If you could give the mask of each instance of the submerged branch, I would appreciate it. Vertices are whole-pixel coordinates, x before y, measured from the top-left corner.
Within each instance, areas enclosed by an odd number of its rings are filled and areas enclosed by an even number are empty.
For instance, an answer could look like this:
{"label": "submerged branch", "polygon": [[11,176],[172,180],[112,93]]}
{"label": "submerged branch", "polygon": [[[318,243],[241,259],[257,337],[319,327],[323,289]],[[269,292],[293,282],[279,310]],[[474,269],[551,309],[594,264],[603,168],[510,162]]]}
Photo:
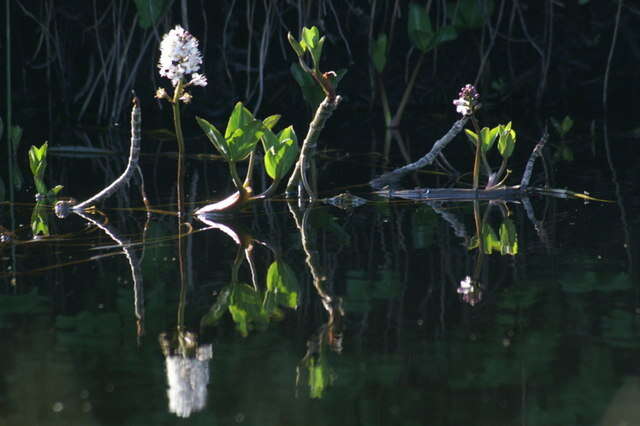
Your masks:
{"label": "submerged branch", "polygon": [[384,174],[370,181],[369,183],[374,189],[379,189],[388,184],[396,182],[405,175],[409,173],[420,169],[432,163],[451,140],[461,132],[470,117],[464,117],[454,123],[450,130],[443,136],[435,142],[431,150],[421,158],[415,162],[406,165]]}

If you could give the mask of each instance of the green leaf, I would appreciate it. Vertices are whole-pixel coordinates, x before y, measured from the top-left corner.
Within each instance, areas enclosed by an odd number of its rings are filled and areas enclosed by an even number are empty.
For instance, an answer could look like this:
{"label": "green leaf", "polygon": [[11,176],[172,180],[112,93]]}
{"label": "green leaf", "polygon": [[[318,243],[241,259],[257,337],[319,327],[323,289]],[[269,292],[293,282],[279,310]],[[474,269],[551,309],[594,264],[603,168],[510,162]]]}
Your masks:
{"label": "green leaf", "polygon": [[450,26],[444,26],[439,29],[436,33],[435,40],[435,45],[438,45],[450,41],[457,39],[458,33],[454,26],[448,25]]}
{"label": "green leaf", "polygon": [[11,142],[13,146],[13,153],[17,152],[17,149],[21,141],[23,133],[23,129],[19,126],[12,126],[11,131]]}
{"label": "green leaf", "polygon": [[478,136],[475,132],[471,131],[473,130],[465,129],[465,133],[468,138],[472,143],[472,144],[477,145],[478,141]]}
{"label": "green leaf", "polygon": [[302,69],[298,63],[293,63],[290,68],[292,75],[300,87],[306,103],[315,111],[320,103],[322,102],[325,96],[324,92],[317,82],[308,74]]}
{"label": "green leaf", "polygon": [[305,47],[302,46],[293,36],[289,31],[287,35],[288,40],[294,51],[299,58],[302,58],[304,55]]}
{"label": "green leaf", "polygon": [[204,132],[207,137],[220,154],[224,157],[227,162],[231,161],[231,156],[229,147],[224,137],[214,125],[210,123],[206,120],[196,116],[196,121]]}
{"label": "green leaf", "polygon": [[241,161],[249,156],[264,133],[264,124],[260,121],[255,119],[250,111],[240,102],[238,102],[231,113],[225,133],[225,138],[229,153],[229,162],[236,162]]}
{"label": "green leaf", "polygon": [[278,123],[281,117],[281,115],[272,115],[268,117],[267,117],[263,120],[263,124],[267,129],[272,130],[274,126]]}
{"label": "green leaf", "polygon": [[64,187],[61,185],[56,185],[56,186],[52,188],[49,192],[52,194],[50,195],[56,196]]}
{"label": "green leaf", "polygon": [[375,42],[372,49],[372,60],[375,68],[378,73],[382,73],[386,65],[387,59],[387,52],[388,40],[386,34],[382,33],[378,37]]}
{"label": "green leaf", "polygon": [[434,33],[430,19],[426,8],[424,4],[410,3],[409,5],[408,18],[408,36],[414,46],[422,52],[425,53],[433,47]]}
{"label": "green leaf", "polygon": [[454,16],[453,25],[460,29],[476,29],[482,27],[487,19],[493,14],[494,6],[493,0],[486,0],[482,1],[476,0],[459,0],[456,4],[455,10],[450,14]]}
{"label": "green leaf", "polygon": [[278,304],[293,309],[297,308],[299,302],[298,293],[299,292],[298,283],[295,273],[289,265],[282,261],[279,260],[272,263],[268,269],[266,281],[267,287],[267,292],[273,293],[276,297]]}
{"label": "green leaf", "polygon": [[281,180],[289,171],[298,158],[300,150],[295,132],[291,125],[281,131],[275,138],[275,143],[269,149],[265,149],[265,156],[264,158],[265,170],[270,177],[275,180]]}
{"label": "green leaf", "polygon": [[139,20],[138,21],[139,26],[143,29],[148,29],[157,23],[160,18],[164,15],[171,1],[169,0],[134,0],[138,15]]}
{"label": "green leaf", "polygon": [[499,130],[499,126],[492,129],[485,127],[481,129],[480,134],[481,147],[484,153],[489,151],[493,145],[498,135]]}
{"label": "green leaf", "polygon": [[505,158],[509,158],[512,154],[514,150],[516,139],[516,133],[511,127],[511,121],[506,125],[501,127],[500,134],[498,142],[498,149],[501,155]]}
{"label": "green leaf", "polygon": [[4,135],[4,123],[1,117],[0,118],[0,139],[1,141]]}
{"label": "green leaf", "polygon": [[318,71],[323,47],[325,41],[325,37],[320,37],[319,29],[315,26],[310,28],[304,27],[302,33],[302,39],[300,44],[303,50],[307,50],[311,53],[312,59],[314,66],[314,70]]}
{"label": "green leaf", "polygon": [[500,243],[500,251],[502,255],[516,255],[518,252],[518,248],[517,233],[516,228],[512,220],[505,218],[499,229]]}
{"label": "green leaf", "polygon": [[4,182],[1,177],[0,180],[0,201],[4,201],[5,199],[6,191]]}

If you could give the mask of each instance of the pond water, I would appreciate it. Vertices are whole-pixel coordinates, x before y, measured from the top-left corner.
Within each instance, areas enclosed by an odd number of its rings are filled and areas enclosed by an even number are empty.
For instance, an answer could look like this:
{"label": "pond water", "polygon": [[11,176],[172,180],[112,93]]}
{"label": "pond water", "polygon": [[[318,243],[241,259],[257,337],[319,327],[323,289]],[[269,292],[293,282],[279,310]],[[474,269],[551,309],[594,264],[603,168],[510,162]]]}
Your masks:
{"label": "pond water", "polygon": [[[638,187],[629,168],[613,177],[603,150],[588,167],[567,164],[555,183],[579,191],[586,190],[613,203],[537,197],[527,203],[434,203],[378,200],[360,207],[343,209],[329,205],[300,206],[280,199],[257,203],[233,220],[185,218],[179,227],[167,185],[173,178],[153,155],[143,159],[147,191],[154,202],[150,214],[144,210],[136,184],[104,203],[103,211],[59,219],[45,208],[39,219],[48,226],[50,237],[31,238],[34,203],[2,204],[0,212],[5,239],[0,245],[3,287],[0,297],[0,329],[4,349],[0,353],[0,425],[281,424],[398,425],[589,425],[640,424],[640,372],[636,361],[640,353],[640,303],[637,277]],[[122,158],[80,160],[52,156],[50,166],[69,192],[85,191],[87,196],[104,182],[90,180],[80,187],[82,173],[64,165],[82,163],[104,175],[117,174]],[[377,172],[369,167],[368,158],[325,152],[327,181],[341,177],[340,170],[366,181]],[[197,201],[218,196],[226,195],[215,176],[187,177],[187,197]],[[206,170],[211,161],[193,160],[191,170]],[[480,245],[476,233],[474,214],[482,219]],[[630,163],[623,150],[611,161]]]}

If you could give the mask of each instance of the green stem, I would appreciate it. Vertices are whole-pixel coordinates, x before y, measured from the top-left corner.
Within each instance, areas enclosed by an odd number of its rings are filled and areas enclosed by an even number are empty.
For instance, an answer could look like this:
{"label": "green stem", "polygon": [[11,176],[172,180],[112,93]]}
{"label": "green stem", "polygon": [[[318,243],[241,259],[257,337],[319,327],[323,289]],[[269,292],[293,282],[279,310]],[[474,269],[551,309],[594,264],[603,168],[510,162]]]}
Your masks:
{"label": "green stem", "polygon": [[424,61],[426,54],[421,52],[418,62],[415,67],[412,73],[408,84],[405,90],[399,106],[393,119],[391,123],[390,127],[398,127],[402,118],[403,113],[405,108],[408,103],[409,98],[413,90],[419,72]]}
{"label": "green stem", "polygon": [[177,192],[178,214],[180,217],[183,212],[184,196],[182,188],[184,179],[184,139],[181,122],[180,103],[180,97],[182,96],[184,88],[184,83],[180,80],[175,89],[172,101],[172,107],[174,120],[174,124],[178,146],[177,182]]}
{"label": "green stem", "polygon": [[241,180],[237,170],[235,162],[231,162],[227,163],[229,164],[229,168],[232,179],[234,184],[238,190],[238,191],[243,192],[244,188]]}
{"label": "green stem", "polygon": [[473,177],[473,189],[478,189],[479,185],[479,176],[481,157],[481,149],[480,130],[479,125],[476,118],[472,115],[471,119],[477,135],[476,148],[474,160]]}
{"label": "green stem", "polygon": [[250,154],[247,173],[244,182],[243,186],[246,187],[251,187],[252,185],[252,178],[254,166],[255,158],[255,151],[254,151]]}

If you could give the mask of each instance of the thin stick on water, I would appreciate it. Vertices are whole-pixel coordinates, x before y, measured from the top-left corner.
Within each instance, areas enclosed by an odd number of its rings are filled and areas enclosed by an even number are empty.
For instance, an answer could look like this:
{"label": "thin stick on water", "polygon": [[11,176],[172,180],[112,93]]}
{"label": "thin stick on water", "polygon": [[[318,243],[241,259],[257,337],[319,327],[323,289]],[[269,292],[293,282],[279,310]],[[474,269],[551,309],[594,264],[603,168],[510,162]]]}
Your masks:
{"label": "thin stick on water", "polygon": [[450,142],[461,132],[469,119],[469,116],[466,116],[455,122],[448,132],[438,140],[434,144],[431,150],[421,158],[415,162],[406,165],[384,174],[370,181],[369,183],[374,189],[379,189],[386,185],[397,181],[408,173],[416,171],[428,165],[432,164],[441,152],[446,146]]}
{"label": "thin stick on water", "polygon": [[299,183],[301,180],[305,190],[313,201],[317,199],[317,195],[310,184],[307,175],[307,170],[316,150],[319,136],[327,121],[337,107],[341,100],[340,96],[331,97],[327,96],[319,106],[312,121],[309,126],[308,132],[303,142],[299,157],[294,170],[288,182],[285,195],[290,196],[294,194]]}
{"label": "thin stick on water", "polygon": [[138,97],[134,97],[131,118],[131,142],[129,156],[127,165],[123,173],[108,186],[87,200],[77,204],[72,201],[58,201],[55,206],[55,211],[57,216],[63,218],[67,216],[72,211],[78,211],[83,210],[109,197],[116,192],[119,188],[128,183],[133,174],[138,168],[138,163],[140,151],[141,135],[141,115],[140,102]]}

